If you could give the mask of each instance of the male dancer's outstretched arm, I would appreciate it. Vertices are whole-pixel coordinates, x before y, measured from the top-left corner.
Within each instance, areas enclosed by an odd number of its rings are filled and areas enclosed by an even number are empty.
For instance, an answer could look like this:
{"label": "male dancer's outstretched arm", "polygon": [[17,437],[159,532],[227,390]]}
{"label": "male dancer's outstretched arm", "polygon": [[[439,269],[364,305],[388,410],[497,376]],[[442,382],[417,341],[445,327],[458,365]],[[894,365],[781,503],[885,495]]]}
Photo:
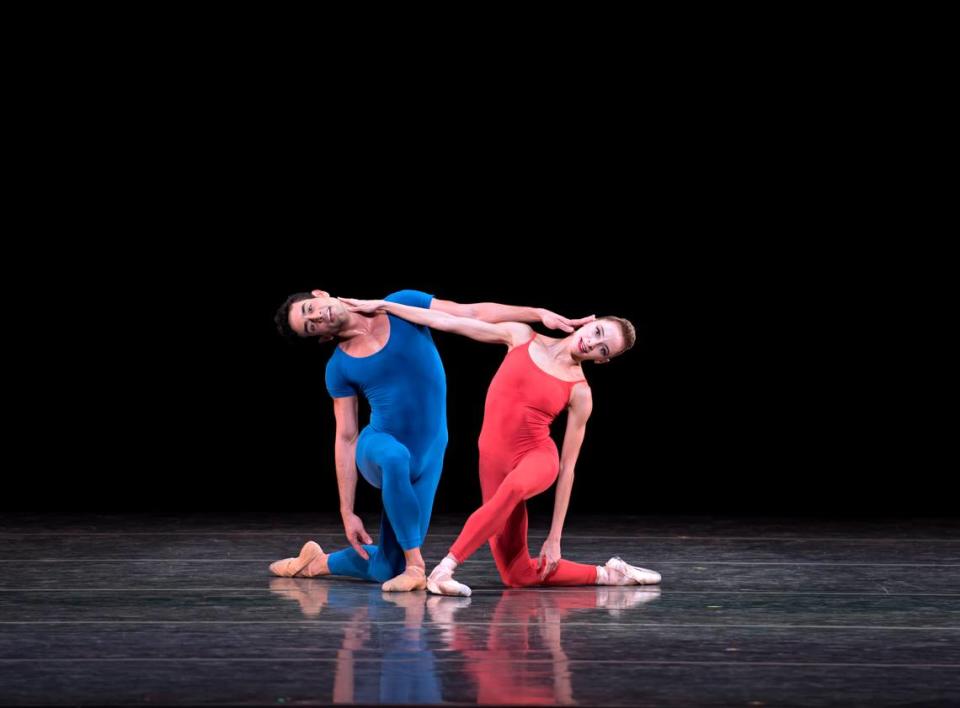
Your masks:
{"label": "male dancer's outstretched arm", "polygon": [[366,314],[374,314],[378,312],[388,312],[413,323],[439,330],[462,335],[481,342],[504,344],[511,347],[523,340],[524,335],[528,336],[532,330],[528,325],[516,322],[492,323],[476,319],[450,314],[432,309],[425,309],[382,300],[359,300],[348,298],[339,298],[351,311]]}

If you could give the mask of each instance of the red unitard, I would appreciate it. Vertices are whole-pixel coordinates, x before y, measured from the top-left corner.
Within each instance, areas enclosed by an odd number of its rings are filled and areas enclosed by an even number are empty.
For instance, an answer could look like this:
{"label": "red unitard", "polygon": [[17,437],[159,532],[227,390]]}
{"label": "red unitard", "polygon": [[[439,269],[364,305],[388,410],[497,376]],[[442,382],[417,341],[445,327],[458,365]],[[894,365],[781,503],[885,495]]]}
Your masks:
{"label": "red unitard", "polygon": [[503,582],[510,587],[538,585],[595,585],[597,575],[596,566],[561,560],[558,567],[542,581],[538,577],[538,561],[530,557],[527,539],[528,522],[525,501],[549,488],[558,477],[559,459],[557,448],[549,434],[549,425],[568,404],[572,387],[584,381],[565,381],[543,371],[532,360],[529,351],[531,340],[508,353],[492,381],[487,394],[483,426],[479,440],[479,468],[483,505],[471,515],[449,552],[462,563],[489,539],[493,556]]}

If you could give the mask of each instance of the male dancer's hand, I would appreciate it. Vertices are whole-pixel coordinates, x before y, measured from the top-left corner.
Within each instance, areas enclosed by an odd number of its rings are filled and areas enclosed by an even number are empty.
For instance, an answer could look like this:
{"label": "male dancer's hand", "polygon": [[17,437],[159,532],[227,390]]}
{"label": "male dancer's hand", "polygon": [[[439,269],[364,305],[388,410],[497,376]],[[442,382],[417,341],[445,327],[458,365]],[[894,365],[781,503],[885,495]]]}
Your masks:
{"label": "male dancer's hand", "polygon": [[362,521],[356,514],[351,513],[343,516],[344,530],[349,543],[358,554],[365,560],[369,560],[369,555],[360,543],[372,544],[372,539],[366,531]]}
{"label": "male dancer's hand", "polygon": [[561,550],[559,540],[555,540],[548,537],[542,547],[538,561],[539,569],[539,578],[542,582],[548,576],[555,571],[559,564],[561,557]]}
{"label": "male dancer's hand", "polygon": [[595,315],[574,319],[564,317],[548,310],[543,309],[541,312],[541,321],[544,326],[550,329],[563,331],[569,333],[573,332],[577,328],[589,322],[595,320]]}

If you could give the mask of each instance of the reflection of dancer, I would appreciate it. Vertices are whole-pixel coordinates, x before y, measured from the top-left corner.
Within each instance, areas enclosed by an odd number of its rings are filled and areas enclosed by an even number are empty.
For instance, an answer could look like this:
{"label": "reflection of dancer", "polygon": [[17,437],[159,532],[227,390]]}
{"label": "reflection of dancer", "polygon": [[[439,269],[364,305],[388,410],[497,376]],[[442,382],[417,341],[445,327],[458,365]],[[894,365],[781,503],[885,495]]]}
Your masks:
{"label": "reflection of dancer", "polygon": [[[358,606],[344,629],[344,639],[337,656],[334,679],[333,703],[440,703],[441,695],[434,654],[428,647],[424,631],[425,599],[422,594],[406,593],[401,594],[369,593],[370,607]],[[381,623],[395,621],[394,606],[398,606],[404,610],[402,627]],[[364,656],[364,661],[358,665],[357,656]]]}
{"label": "reflection of dancer", "polygon": [[[304,578],[274,578],[270,584],[271,591],[283,597],[297,601],[305,617],[317,617],[324,608],[337,612],[349,612],[349,620],[344,624],[342,641],[337,653],[333,679],[333,703],[440,703],[441,693],[434,655],[427,642],[423,620],[426,612],[424,593],[384,593],[378,588],[360,588],[320,583]],[[402,626],[396,623],[402,615]]]}
{"label": "reflection of dancer", "polygon": [[[304,545],[298,557],[277,561],[269,567],[278,576],[342,575],[383,582],[383,590],[406,591],[425,588],[425,564],[420,551],[429,523],[447,441],[445,374],[429,330],[385,314],[363,315],[347,311],[343,303],[322,290],[292,295],[279,309],[276,321],[281,332],[293,339],[339,340],[326,366],[326,386],[333,400],[336,420],[335,459],[344,529],[351,547],[328,555],[313,540]],[[455,314],[467,314],[492,322],[515,319],[540,322],[567,331],[587,320],[570,320],[543,309],[487,303],[462,304],[438,299],[419,291],[405,290],[389,294],[388,300]],[[378,544],[374,545],[354,507],[358,468],[365,479],[381,491],[384,509]],[[307,446],[316,445],[315,431],[306,423],[291,424],[289,445]],[[358,420],[358,397],[366,397],[371,409],[370,423],[361,429]],[[302,382],[315,376],[311,369],[296,375]]]}
{"label": "reflection of dancer", "polygon": [[326,586],[313,583],[301,578],[273,578],[270,583],[270,589],[274,593],[295,601],[299,603],[302,613],[307,617],[317,617],[328,602],[328,590]]}
{"label": "reflection of dancer", "polygon": [[[508,590],[503,593],[493,613],[486,636],[474,625],[458,625],[452,620],[448,622],[443,634],[449,649],[459,652],[466,659],[465,666],[476,686],[476,704],[524,704],[529,705],[570,704],[575,702],[568,657],[562,643],[562,623],[572,611],[602,607],[621,608],[643,604],[659,597],[659,588],[635,587],[615,588],[572,588],[548,592],[532,592],[525,590]],[[434,615],[434,607],[428,604],[434,624],[443,627],[443,622]],[[455,598],[431,598],[430,602],[456,602]],[[550,662],[537,661],[545,650],[551,658]],[[461,698],[448,696],[447,701]]]}
{"label": "reflection of dancer", "polygon": [[[536,334],[528,325],[513,322],[493,324],[393,302],[344,300],[352,311],[368,313],[383,311],[410,321],[484,341],[506,345],[509,351],[490,385],[479,442],[483,505],[471,515],[447,557],[436,567],[427,582],[427,589],[437,594],[470,595],[470,588],[452,579],[453,570],[488,540],[503,583],[512,587],[539,585],[590,585],[659,584],[660,574],[630,565],[615,557],[602,566],[586,565],[561,559],[560,540],[573,482],[575,466],[592,409],[592,396],[581,366],[583,362],[605,363],[634,346],[635,332],[631,323],[619,317],[597,318],[561,340]],[[546,490],[558,479],[551,530],[536,560],[528,552],[526,500]],[[569,412],[561,457],[549,433],[550,423],[566,408]]]}

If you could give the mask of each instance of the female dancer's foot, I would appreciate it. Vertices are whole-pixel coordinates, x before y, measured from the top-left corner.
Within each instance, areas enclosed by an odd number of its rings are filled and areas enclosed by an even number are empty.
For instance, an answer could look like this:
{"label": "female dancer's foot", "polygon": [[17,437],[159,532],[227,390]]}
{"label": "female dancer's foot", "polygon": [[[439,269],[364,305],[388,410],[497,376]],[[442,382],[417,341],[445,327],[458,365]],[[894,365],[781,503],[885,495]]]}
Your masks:
{"label": "female dancer's foot", "polygon": [[606,566],[597,566],[598,575],[597,580],[597,585],[653,585],[661,583],[661,575],[654,571],[629,565],[617,556],[607,561]]}
{"label": "female dancer's foot", "polygon": [[453,572],[458,564],[449,554],[443,561],[434,568],[427,580],[427,589],[431,594],[468,597],[473,593],[469,587],[453,579]]}

